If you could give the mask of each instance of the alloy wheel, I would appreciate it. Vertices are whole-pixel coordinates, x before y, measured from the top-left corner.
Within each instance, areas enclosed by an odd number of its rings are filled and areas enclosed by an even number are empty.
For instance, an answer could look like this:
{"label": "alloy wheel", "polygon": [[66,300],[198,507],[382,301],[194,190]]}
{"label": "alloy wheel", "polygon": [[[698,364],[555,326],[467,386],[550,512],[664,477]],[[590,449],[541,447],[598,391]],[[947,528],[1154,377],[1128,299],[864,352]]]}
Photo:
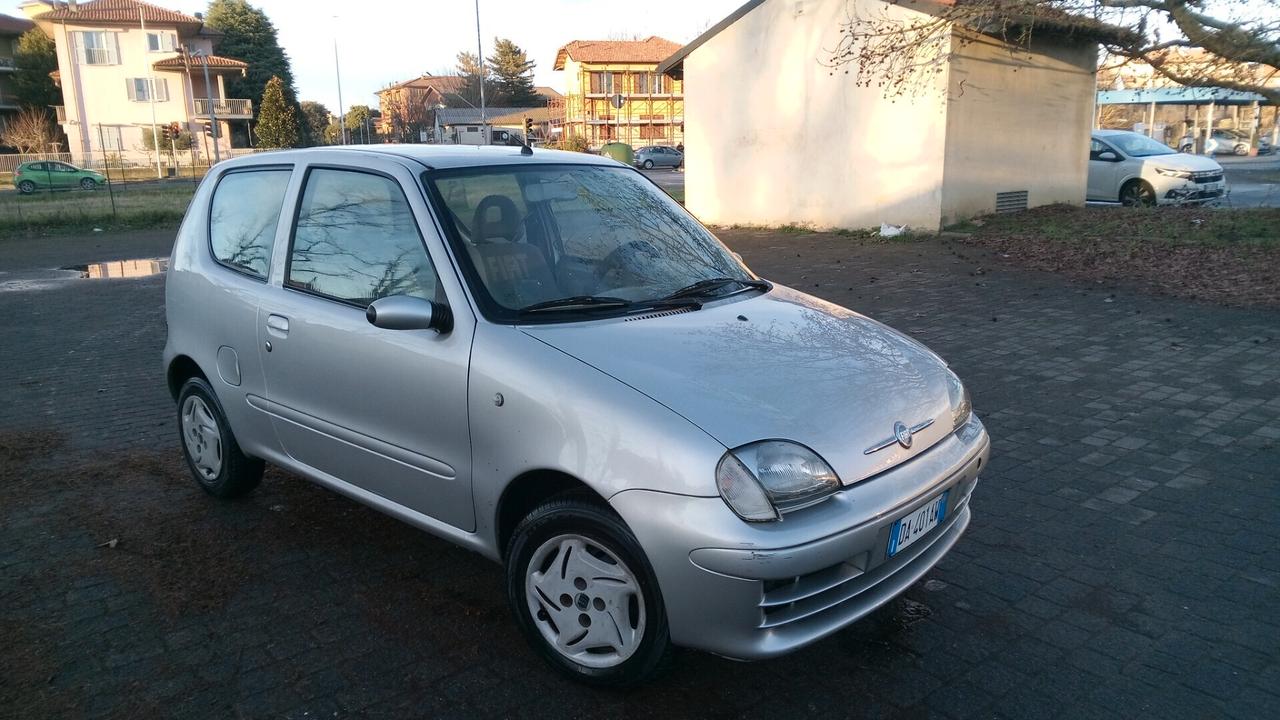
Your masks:
{"label": "alloy wheel", "polygon": [[571,661],[591,668],[609,668],[623,663],[635,653],[644,637],[646,622],[644,598],[636,575],[614,552],[594,540],[576,534],[561,534],[548,539],[534,551],[526,570],[525,584],[528,607],[537,628],[550,647]]}
{"label": "alloy wheel", "polygon": [[1122,189],[1121,198],[1121,203],[1126,206],[1134,207],[1143,206],[1151,206],[1155,204],[1155,197],[1154,192],[1149,185],[1143,182],[1134,182],[1127,185]]}
{"label": "alloy wheel", "polygon": [[221,434],[213,414],[204,400],[193,394],[187,398],[183,405],[181,415],[182,434],[187,454],[201,478],[207,481],[217,478],[222,468],[222,445]]}

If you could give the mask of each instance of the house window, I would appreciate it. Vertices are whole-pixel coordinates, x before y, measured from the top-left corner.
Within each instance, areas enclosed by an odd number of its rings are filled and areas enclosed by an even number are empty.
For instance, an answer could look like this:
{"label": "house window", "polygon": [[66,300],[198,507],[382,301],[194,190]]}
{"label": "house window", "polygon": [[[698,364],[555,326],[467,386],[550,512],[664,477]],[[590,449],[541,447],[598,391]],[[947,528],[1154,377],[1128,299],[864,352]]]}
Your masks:
{"label": "house window", "polygon": [[126,79],[128,98],[136,102],[148,102],[152,100],[164,102],[168,100],[167,79],[130,78]]}
{"label": "house window", "polygon": [[177,50],[176,37],[174,34],[165,32],[147,32],[147,46],[148,52],[172,52]]}
{"label": "house window", "polygon": [[611,72],[592,72],[590,75],[590,92],[594,94],[613,94],[615,91],[615,74]]}
{"label": "house window", "polygon": [[654,73],[638,73],[635,78],[636,92],[643,94],[662,94],[667,92],[665,80],[665,75]]}
{"label": "house window", "polygon": [[121,128],[118,126],[104,126],[99,127],[100,133],[99,137],[102,151],[110,153],[119,152],[123,146],[121,134]]}
{"label": "house window", "polygon": [[76,41],[77,56],[81,64],[92,65],[108,65],[119,64],[115,33],[104,31],[80,31],[73,33]]}
{"label": "house window", "polygon": [[666,126],[643,125],[639,127],[640,133],[640,137],[644,139],[666,139]]}

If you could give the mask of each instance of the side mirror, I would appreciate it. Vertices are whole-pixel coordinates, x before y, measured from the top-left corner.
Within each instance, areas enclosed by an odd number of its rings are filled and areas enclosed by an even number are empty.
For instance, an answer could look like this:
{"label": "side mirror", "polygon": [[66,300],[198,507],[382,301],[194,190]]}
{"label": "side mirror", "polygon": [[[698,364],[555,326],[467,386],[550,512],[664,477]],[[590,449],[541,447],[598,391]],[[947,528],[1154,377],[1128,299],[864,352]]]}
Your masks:
{"label": "side mirror", "polygon": [[366,317],[369,322],[379,328],[395,330],[409,330],[430,329],[442,334],[450,332],[453,325],[452,313],[448,305],[406,295],[397,295],[378,299],[366,308]]}
{"label": "side mirror", "polygon": [[1103,151],[1097,156],[1099,160],[1103,161],[1112,162],[1117,161],[1120,159],[1116,153],[1109,151]]}

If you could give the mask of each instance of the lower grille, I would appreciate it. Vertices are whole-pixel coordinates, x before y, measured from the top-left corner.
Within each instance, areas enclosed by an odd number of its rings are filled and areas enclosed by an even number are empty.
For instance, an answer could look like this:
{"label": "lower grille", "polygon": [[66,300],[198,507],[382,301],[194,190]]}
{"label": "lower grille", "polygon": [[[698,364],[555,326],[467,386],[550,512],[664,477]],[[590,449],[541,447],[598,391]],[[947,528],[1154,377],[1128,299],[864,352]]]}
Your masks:
{"label": "lower grille", "polygon": [[839,608],[909,565],[952,527],[966,505],[973,487],[972,482],[963,488],[963,494],[948,514],[947,519],[924,538],[874,568],[868,569],[869,553],[865,552],[841,563],[799,577],[764,582],[762,598],[759,604],[762,614],[760,629],[775,628],[809,619]]}

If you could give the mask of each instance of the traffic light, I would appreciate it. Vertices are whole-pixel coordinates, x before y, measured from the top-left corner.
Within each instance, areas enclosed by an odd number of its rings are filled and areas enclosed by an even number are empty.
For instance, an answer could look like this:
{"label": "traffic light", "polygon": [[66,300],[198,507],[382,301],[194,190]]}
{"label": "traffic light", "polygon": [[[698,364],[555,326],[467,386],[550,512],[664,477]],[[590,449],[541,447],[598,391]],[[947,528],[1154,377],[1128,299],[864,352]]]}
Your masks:
{"label": "traffic light", "polygon": [[526,117],[524,120],[524,126],[526,139],[532,137],[534,124],[532,117]]}
{"label": "traffic light", "polygon": [[163,139],[167,141],[172,139],[171,130],[171,125],[163,125],[161,129]]}
{"label": "traffic light", "polygon": [[179,139],[181,132],[181,127],[179,123],[175,121],[171,123],[169,127],[171,138],[175,140]]}

